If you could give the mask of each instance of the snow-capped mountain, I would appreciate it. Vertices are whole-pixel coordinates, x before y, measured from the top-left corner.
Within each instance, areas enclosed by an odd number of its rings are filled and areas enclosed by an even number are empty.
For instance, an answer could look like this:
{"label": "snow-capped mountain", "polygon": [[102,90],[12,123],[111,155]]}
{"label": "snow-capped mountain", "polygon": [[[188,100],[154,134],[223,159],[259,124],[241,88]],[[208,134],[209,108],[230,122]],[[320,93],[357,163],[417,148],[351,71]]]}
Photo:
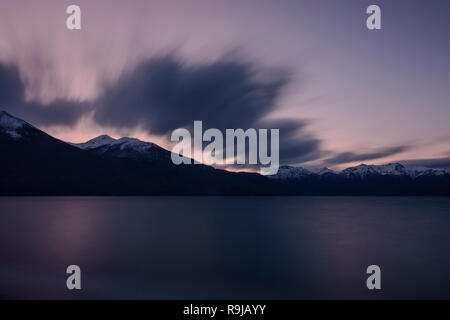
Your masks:
{"label": "snow-capped mountain", "polygon": [[251,195],[419,195],[450,196],[450,170],[418,167],[409,167],[396,163],[378,166],[364,164],[336,172],[327,168],[307,168],[282,166],[276,175],[267,177],[254,173],[236,173],[218,169],[205,165],[174,165],[171,160],[171,152],[151,143],[132,138],[117,139],[104,135],[80,144],[71,144],[57,139],[23,121],[5,112],[0,112],[0,195]]}
{"label": "snow-capped mountain", "polygon": [[280,166],[277,174],[272,176],[268,176],[269,178],[281,180],[291,180],[300,179],[304,177],[311,176],[315,175],[320,176],[327,174],[336,174],[336,172],[327,168],[318,168],[306,169],[302,167]]}
{"label": "snow-capped mountain", "polygon": [[356,177],[363,178],[368,176],[377,175],[408,176],[409,174],[408,170],[402,165],[398,163],[391,163],[384,165],[370,165],[362,164],[358,166],[348,168],[342,171],[340,174],[346,177]]}
{"label": "snow-capped mountain", "polygon": [[450,175],[450,170],[442,168],[410,167],[405,166],[399,163],[391,163],[384,165],[370,165],[362,164],[354,167],[350,167],[338,172],[325,168],[319,168],[307,169],[300,167],[282,166],[276,175],[270,177],[273,179],[284,180],[292,180],[315,176],[322,176],[327,174],[334,175],[344,178],[351,179],[357,178],[361,179],[379,176],[406,177],[412,178],[414,179],[423,176],[427,176],[434,175],[432,176]]}
{"label": "snow-capped mountain", "polygon": [[135,138],[124,137],[119,139],[115,139],[107,135],[101,135],[86,142],[77,144],[72,143],[72,145],[84,150],[88,150],[94,153],[121,157],[126,158],[131,157],[157,158],[161,159],[170,157],[170,152],[151,142],[145,142]]}
{"label": "snow-capped mountain", "polygon": [[0,130],[4,132],[10,136],[14,139],[19,140],[22,136],[20,132],[19,132],[21,128],[25,125],[26,125],[30,126],[24,121],[20,119],[14,117],[9,114],[5,111],[0,111]]}
{"label": "snow-capped mountain", "polygon": [[274,190],[270,180],[257,174],[235,173],[217,169],[204,165],[174,165],[171,160],[171,152],[151,143],[132,138],[114,139],[103,135],[78,146],[55,138],[17,118],[3,112],[0,115],[0,187],[0,195],[223,195],[227,194],[242,195],[271,194]]}
{"label": "snow-capped mountain", "polygon": [[431,175],[438,176],[444,175],[448,175],[450,174],[450,170],[449,169],[441,168],[430,168],[419,166],[408,166],[407,168],[410,176],[415,177]]}
{"label": "snow-capped mountain", "polygon": [[117,141],[118,140],[114,139],[107,135],[101,135],[88,141],[84,143],[70,143],[73,145],[79,148],[86,150],[88,150],[100,147],[106,145],[110,145]]}
{"label": "snow-capped mountain", "polygon": [[370,176],[389,176],[406,177],[415,178],[426,175],[441,175],[450,174],[450,170],[441,168],[440,169],[421,167],[411,167],[405,166],[399,163],[390,163],[385,165],[368,165],[362,164],[358,166],[345,169],[339,174],[348,177],[357,177],[362,178]]}
{"label": "snow-capped mountain", "polygon": [[311,172],[315,174],[321,175],[332,174],[336,174],[336,172],[335,171],[325,167],[323,168],[313,168],[307,169]]}

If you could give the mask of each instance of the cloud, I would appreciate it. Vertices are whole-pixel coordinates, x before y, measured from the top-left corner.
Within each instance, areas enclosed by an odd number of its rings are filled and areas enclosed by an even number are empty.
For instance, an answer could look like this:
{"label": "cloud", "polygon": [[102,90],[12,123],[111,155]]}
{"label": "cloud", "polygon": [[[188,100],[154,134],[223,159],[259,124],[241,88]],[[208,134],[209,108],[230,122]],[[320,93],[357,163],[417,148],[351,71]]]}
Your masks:
{"label": "cloud", "polygon": [[309,160],[319,155],[320,140],[304,132],[307,121],[290,119],[264,120],[268,114],[277,108],[277,100],[290,79],[289,73],[282,70],[267,70],[236,58],[226,57],[213,63],[189,66],[176,59],[173,55],[153,58],[143,62],[133,70],[126,73],[114,84],[105,86],[103,95],[96,103],[95,121],[102,125],[120,128],[134,128],[138,126],[146,128],[150,134],[167,135],[177,128],[191,128],[195,120],[202,120],[204,129],[215,128],[223,130],[227,128],[280,128],[280,160],[283,164]]}
{"label": "cloud", "polygon": [[0,64],[0,109],[5,110],[36,125],[65,125],[70,126],[75,124],[81,117],[85,113],[91,109],[90,104],[86,102],[73,101],[62,99],[55,100],[49,103],[45,104],[35,101],[25,101],[25,85],[21,78],[17,67],[10,65]]}
{"label": "cloud", "polygon": [[177,128],[191,126],[194,120],[202,120],[206,126],[216,128],[240,128],[253,127],[264,116],[275,108],[277,99],[282,89],[288,80],[288,74],[281,72],[261,74],[265,71],[257,70],[252,64],[241,61],[226,58],[212,63],[201,65],[189,66],[170,55],[150,59],[139,64],[134,70],[127,72],[114,84],[105,88],[105,94],[96,102],[97,108],[94,119],[100,124],[114,127],[131,128],[141,125],[154,134],[166,134]]}
{"label": "cloud", "polygon": [[277,101],[290,78],[290,74],[283,70],[266,69],[240,59],[228,57],[206,64],[188,65],[177,59],[172,54],[145,60],[133,69],[125,72],[117,81],[104,85],[103,92],[98,98],[91,102],[83,102],[60,99],[45,103],[25,100],[25,86],[17,67],[0,65],[0,107],[11,113],[36,125],[61,125],[72,126],[89,111],[94,111],[94,121],[103,126],[119,129],[130,129],[143,128],[151,134],[167,136],[176,128],[191,128],[195,120],[202,120],[204,128],[217,128],[224,131],[226,128],[241,129],[255,128],[280,129],[280,163],[285,164],[297,163],[319,158],[320,152],[320,140],[305,131],[308,121],[297,119],[284,119],[268,120],[267,116],[277,108]]}
{"label": "cloud", "polygon": [[382,158],[403,152],[408,150],[412,147],[405,145],[398,146],[384,148],[381,148],[368,153],[361,153],[347,152],[339,153],[330,158],[327,159],[323,162],[327,165],[335,165],[347,163],[352,162],[363,161],[374,160]]}
{"label": "cloud", "polygon": [[404,165],[411,166],[421,166],[431,168],[450,168],[450,157],[447,157],[443,158],[437,158],[421,159],[407,160],[397,161],[400,163]]}
{"label": "cloud", "polygon": [[262,121],[260,125],[263,128],[278,128],[280,131],[279,135],[280,141],[280,163],[285,164],[292,164],[305,162],[319,158],[322,154],[321,148],[321,141],[305,131],[309,121],[302,120],[286,119],[274,119],[276,120]]}
{"label": "cloud", "polygon": [[0,64],[0,107],[15,104],[23,99],[24,93],[24,87],[19,74],[17,67],[15,66]]}

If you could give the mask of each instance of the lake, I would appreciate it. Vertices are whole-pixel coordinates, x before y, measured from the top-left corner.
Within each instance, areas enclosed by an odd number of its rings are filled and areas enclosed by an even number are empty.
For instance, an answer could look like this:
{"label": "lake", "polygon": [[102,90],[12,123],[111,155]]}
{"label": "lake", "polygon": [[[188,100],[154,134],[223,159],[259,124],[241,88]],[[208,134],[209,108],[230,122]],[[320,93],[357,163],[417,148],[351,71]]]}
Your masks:
{"label": "lake", "polygon": [[[380,299],[450,298],[450,198],[430,197],[0,197],[0,298],[127,299]],[[66,267],[73,264],[80,266],[82,274],[82,289],[69,291],[66,287]],[[368,290],[366,286],[366,267],[374,264],[381,267],[381,290]]]}

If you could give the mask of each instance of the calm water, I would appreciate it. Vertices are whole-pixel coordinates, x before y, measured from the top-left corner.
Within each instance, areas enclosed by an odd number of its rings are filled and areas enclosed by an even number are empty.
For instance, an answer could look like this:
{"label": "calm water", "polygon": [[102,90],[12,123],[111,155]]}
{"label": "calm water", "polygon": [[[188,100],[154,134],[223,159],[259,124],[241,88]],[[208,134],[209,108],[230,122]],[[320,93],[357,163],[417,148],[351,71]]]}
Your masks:
{"label": "calm water", "polygon": [[[0,298],[80,298],[227,299],[368,298],[450,298],[450,198],[357,197],[58,197],[0,198]],[[82,268],[82,291],[66,290],[66,267],[73,263]],[[366,289],[366,267],[372,264],[380,265],[382,272],[381,291],[373,292]]]}

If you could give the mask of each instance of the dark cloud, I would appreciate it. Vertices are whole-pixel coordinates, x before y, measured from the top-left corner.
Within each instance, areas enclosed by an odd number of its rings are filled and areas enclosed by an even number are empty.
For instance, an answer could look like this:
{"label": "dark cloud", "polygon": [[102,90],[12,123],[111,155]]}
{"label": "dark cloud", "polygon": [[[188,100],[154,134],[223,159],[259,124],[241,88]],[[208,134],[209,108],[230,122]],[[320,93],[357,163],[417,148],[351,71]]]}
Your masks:
{"label": "dark cloud", "polygon": [[0,109],[7,111],[14,115],[34,124],[39,125],[72,125],[76,123],[82,115],[90,109],[89,103],[72,101],[62,99],[53,101],[48,104],[44,104],[37,102],[30,101],[25,101],[25,86],[21,78],[17,67],[8,65],[0,64]]}
{"label": "dark cloud", "polygon": [[407,160],[397,161],[400,163],[404,165],[411,166],[421,166],[429,168],[450,168],[450,157],[447,157],[443,158],[437,158],[423,159]]}
{"label": "dark cloud", "polygon": [[288,75],[283,72],[267,73],[263,74],[252,65],[245,62],[225,58],[209,64],[193,66],[188,66],[171,56],[166,56],[159,58],[154,58],[140,64],[133,70],[123,75],[118,82],[105,88],[105,96],[96,102],[97,110],[94,120],[103,125],[127,128],[133,128],[140,124],[154,134],[167,134],[176,128],[191,126],[194,120],[202,120],[205,126],[216,128],[238,128],[255,127],[255,123],[276,107],[276,101],[282,89],[288,80]]}
{"label": "dark cloud", "polygon": [[339,153],[332,157],[325,160],[324,163],[327,165],[334,165],[347,163],[352,162],[363,161],[374,160],[382,158],[403,152],[411,148],[405,145],[403,146],[397,146],[379,149],[372,152],[366,153],[359,153],[347,152]]}
{"label": "dark cloud", "polygon": [[12,66],[0,64],[0,108],[13,104],[15,104],[23,99],[24,93],[24,87],[22,81],[21,81],[19,72],[16,66]]}
{"label": "dark cloud", "polygon": [[321,156],[320,145],[321,141],[307,133],[304,128],[308,125],[307,121],[288,119],[276,119],[278,120],[263,121],[259,123],[262,128],[276,128],[280,130],[279,135],[280,141],[280,164],[292,164],[305,162],[316,159]]}
{"label": "dark cloud", "polygon": [[75,125],[82,116],[91,109],[91,104],[84,102],[78,102],[59,99],[60,100],[55,100],[50,103],[44,105],[36,102],[32,102],[17,104],[11,113],[13,113],[19,117],[25,119],[29,119],[33,124],[40,125],[60,125],[71,126]]}
{"label": "dark cloud", "polygon": [[106,87],[104,96],[96,102],[97,109],[94,118],[99,124],[122,128],[134,128],[139,125],[148,129],[149,133],[164,135],[170,134],[176,128],[191,128],[194,120],[202,120],[204,128],[217,128],[223,130],[227,128],[268,128],[280,128],[280,160],[283,164],[309,160],[318,156],[320,141],[304,132],[305,121],[291,119],[266,121],[261,120],[277,107],[276,103],[284,87],[289,82],[289,73],[278,70],[262,70],[251,64],[235,59],[225,58],[219,61],[204,65],[188,66],[177,60],[171,55],[146,61],[121,77],[117,83]]}
{"label": "dark cloud", "polygon": [[[297,164],[317,159],[323,156],[323,152],[321,149],[321,141],[306,133],[304,128],[308,125],[307,121],[288,119],[277,119],[259,122],[255,129],[268,129],[268,154],[271,155],[271,144],[270,129],[279,129],[279,159],[280,165]],[[248,164],[248,154],[246,154],[246,164],[237,164],[217,166],[223,168],[246,169],[251,169],[256,171],[260,169],[262,165],[258,164],[254,165]],[[235,144],[235,150],[237,149]]]}
{"label": "dark cloud", "polygon": [[138,126],[147,129],[149,133],[168,136],[175,128],[191,128],[195,120],[202,120],[204,128],[217,128],[223,130],[227,128],[255,128],[280,129],[280,162],[284,164],[297,163],[317,159],[320,153],[320,140],[305,132],[306,121],[290,119],[272,120],[263,120],[268,114],[276,109],[277,101],[290,77],[289,73],[281,70],[266,70],[236,58],[226,58],[209,64],[189,66],[170,55],[145,61],[132,70],[124,73],[117,82],[105,86],[102,96],[92,103],[93,109],[89,103],[63,100],[57,100],[45,105],[37,102],[25,102],[24,97],[25,90],[17,68],[0,65],[0,107],[13,114],[37,125],[74,125],[88,110],[95,110],[94,120],[101,125],[117,128],[133,129]]}

